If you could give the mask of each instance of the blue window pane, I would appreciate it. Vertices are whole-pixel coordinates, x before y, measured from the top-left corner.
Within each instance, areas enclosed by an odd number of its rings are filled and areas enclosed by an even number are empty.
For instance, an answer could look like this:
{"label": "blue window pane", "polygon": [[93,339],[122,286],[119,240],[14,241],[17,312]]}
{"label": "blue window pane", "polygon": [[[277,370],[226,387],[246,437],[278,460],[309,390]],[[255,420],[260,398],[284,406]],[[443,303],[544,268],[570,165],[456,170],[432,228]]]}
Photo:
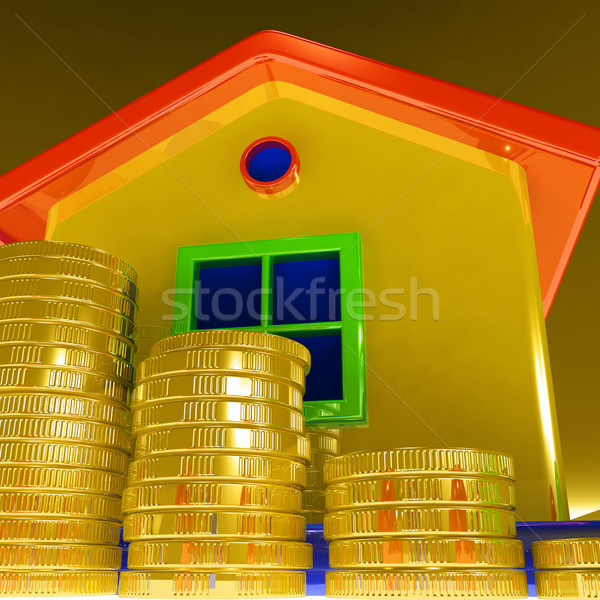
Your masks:
{"label": "blue window pane", "polygon": [[288,150],[278,147],[272,147],[261,150],[252,158],[248,167],[248,172],[252,178],[258,181],[268,183],[283,177],[288,170],[291,164],[291,156]]}
{"label": "blue window pane", "polygon": [[339,259],[323,259],[317,260],[275,263],[273,272],[274,276],[273,299],[273,324],[283,324],[338,321],[340,317],[340,272]]}
{"label": "blue window pane", "polygon": [[314,336],[292,337],[296,341],[307,347],[311,355],[311,370],[307,378],[306,385],[305,401],[324,400],[343,400],[342,354],[341,335],[319,335]]}
{"label": "blue window pane", "polygon": [[261,301],[261,264],[252,264],[248,265],[200,268],[198,282],[198,300],[197,329],[230,328],[243,327],[260,325],[261,321],[260,313]]}

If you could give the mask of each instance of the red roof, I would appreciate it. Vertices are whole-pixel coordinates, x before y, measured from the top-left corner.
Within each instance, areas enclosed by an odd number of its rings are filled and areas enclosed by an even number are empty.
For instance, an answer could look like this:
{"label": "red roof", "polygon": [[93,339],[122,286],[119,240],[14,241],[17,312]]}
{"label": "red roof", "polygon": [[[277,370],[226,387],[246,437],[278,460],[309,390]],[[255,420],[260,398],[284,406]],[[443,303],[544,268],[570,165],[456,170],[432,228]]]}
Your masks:
{"label": "red roof", "polygon": [[198,119],[243,92],[269,80],[287,81],[513,160],[526,169],[544,307],[547,314],[600,181],[600,129],[589,126],[455,85],[279,32],[264,31],[247,38],[0,177],[0,240],[5,242],[44,238],[47,213],[53,204]]}

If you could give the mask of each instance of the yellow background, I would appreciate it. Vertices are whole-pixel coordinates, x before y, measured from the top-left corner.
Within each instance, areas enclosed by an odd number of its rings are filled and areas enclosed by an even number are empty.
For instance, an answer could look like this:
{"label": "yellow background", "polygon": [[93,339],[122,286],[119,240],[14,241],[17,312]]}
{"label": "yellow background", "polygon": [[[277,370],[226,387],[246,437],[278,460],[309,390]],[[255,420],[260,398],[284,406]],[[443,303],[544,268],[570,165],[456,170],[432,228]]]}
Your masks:
{"label": "yellow background", "polygon": [[[470,2],[427,1],[262,3],[150,2],[49,2],[22,0],[2,3],[0,25],[2,88],[0,121],[4,144],[0,147],[0,171],[5,171],[36,154],[251,33],[266,28],[276,28],[600,127],[600,82],[595,64],[600,52],[600,8],[596,1]],[[573,516],[596,508],[600,492],[600,480],[582,473],[583,456],[600,455],[598,435],[600,388],[600,319],[597,306],[600,287],[600,207],[593,206],[547,322],[550,350],[568,486],[571,491],[589,497],[589,506],[581,505]],[[66,65],[16,17],[15,12],[47,43]]]}

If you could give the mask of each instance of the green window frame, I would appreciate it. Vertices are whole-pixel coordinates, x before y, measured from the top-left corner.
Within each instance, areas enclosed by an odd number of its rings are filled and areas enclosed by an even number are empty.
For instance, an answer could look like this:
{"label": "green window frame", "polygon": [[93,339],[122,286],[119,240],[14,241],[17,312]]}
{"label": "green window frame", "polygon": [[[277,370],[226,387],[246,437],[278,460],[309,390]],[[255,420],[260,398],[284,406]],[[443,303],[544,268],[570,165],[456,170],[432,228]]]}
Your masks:
{"label": "green window frame", "polygon": [[[191,246],[179,248],[177,260],[175,306],[182,308],[182,317],[173,321],[173,334],[198,330],[196,306],[198,302],[195,284],[202,268],[242,265],[260,260],[261,270],[260,325],[245,327],[230,327],[234,329],[265,332],[286,337],[304,337],[322,335],[341,335],[342,397],[323,400],[313,400],[304,402],[304,414],[308,424],[335,425],[365,425],[367,417],[366,400],[365,351],[361,239],[358,233],[339,234]],[[273,324],[274,263],[279,262],[307,261],[334,257],[339,259],[340,281],[340,321]]]}

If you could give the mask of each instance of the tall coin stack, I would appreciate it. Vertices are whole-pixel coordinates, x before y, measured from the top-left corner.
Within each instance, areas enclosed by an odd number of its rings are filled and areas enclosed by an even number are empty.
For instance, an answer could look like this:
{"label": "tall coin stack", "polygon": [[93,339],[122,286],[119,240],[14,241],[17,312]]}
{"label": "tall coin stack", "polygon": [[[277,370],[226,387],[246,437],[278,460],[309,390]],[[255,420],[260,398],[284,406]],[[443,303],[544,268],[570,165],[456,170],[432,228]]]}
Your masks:
{"label": "tall coin stack", "polygon": [[306,464],[310,458],[310,445],[304,433],[302,398],[309,361],[308,350],[294,341],[268,334],[230,330],[226,331],[201,331],[173,336],[154,344],[150,358],[141,363],[133,403],[133,428],[135,452],[124,497],[124,538],[129,541],[129,570],[121,575],[119,595],[166,598],[175,596],[229,598],[240,596],[300,596],[305,593],[305,570],[311,566],[311,546],[305,542],[305,519],[302,515],[302,491],[306,482]]}
{"label": "tall coin stack", "polygon": [[121,555],[119,544],[121,501],[131,444],[129,398],[133,383],[134,344],[132,340],[137,308],[136,274],[130,266],[104,251],[68,243],[37,241],[14,243],[0,248],[0,595],[31,595],[116,594]]}
{"label": "tall coin stack", "polygon": [[465,449],[406,448],[393,450],[353,453],[329,460],[324,466],[327,514],[324,523],[325,538],[330,540],[330,563],[332,568],[343,570],[327,572],[326,589],[329,597],[411,596],[426,597],[452,597],[456,596],[526,598],[528,594],[526,573],[514,570],[524,565],[523,543],[516,539],[514,479],[513,458],[500,453]]}
{"label": "tall coin stack", "polygon": [[537,570],[535,575],[537,598],[600,598],[600,538],[579,538],[577,539],[564,539],[537,541],[532,543],[532,552],[534,565]]}

